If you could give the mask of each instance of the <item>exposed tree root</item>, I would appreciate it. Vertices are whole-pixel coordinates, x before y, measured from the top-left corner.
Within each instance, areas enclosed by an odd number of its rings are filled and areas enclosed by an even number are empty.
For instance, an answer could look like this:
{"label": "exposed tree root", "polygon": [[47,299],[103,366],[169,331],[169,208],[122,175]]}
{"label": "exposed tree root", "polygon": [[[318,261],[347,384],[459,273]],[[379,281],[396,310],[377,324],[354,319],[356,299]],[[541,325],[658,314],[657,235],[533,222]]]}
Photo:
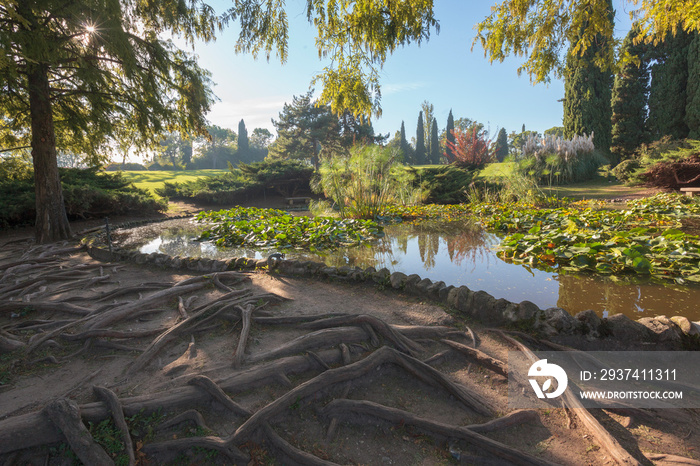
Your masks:
{"label": "exposed tree root", "polygon": [[191,409],[163,422],[156,427],[157,432],[158,431],[168,430],[185,422],[190,422],[199,428],[205,431],[210,431],[209,426],[208,428],[203,417],[197,410]]}
{"label": "exposed tree root", "polygon": [[198,387],[205,391],[207,393],[215,400],[221,404],[228,410],[239,416],[249,417],[251,412],[234,401],[214,382],[206,376],[198,375],[189,380],[188,384]]}
{"label": "exposed tree root", "polygon": [[[563,403],[566,408],[574,409],[577,416],[585,427],[595,436],[597,443],[615,459],[619,464],[628,465],[640,465],[639,461],[620,445],[618,441],[600,424],[572,393],[569,387],[563,394],[564,399]],[[501,337],[524,353],[532,363],[540,360],[527,346],[499,331]]]}
{"label": "exposed tree root", "polygon": [[133,443],[123,412],[121,404],[114,392],[106,388],[97,386],[93,386],[93,390],[95,394],[101,401],[107,405],[111,413],[113,421],[120,432],[129,458],[129,465],[133,466],[136,462]]}
{"label": "exposed tree root", "polygon": [[460,343],[445,339],[442,339],[441,341],[469,359],[471,361],[481,365],[502,376],[507,378],[508,376],[507,364],[497,359],[493,358],[479,350],[467,346]]}
{"label": "exposed tree root", "polygon": [[244,308],[240,308],[242,324],[242,328],[237,347],[233,360],[233,368],[240,368],[244,357],[246,345],[251,326],[251,318],[254,308],[253,304],[247,304]]}
{"label": "exposed tree root", "polygon": [[84,464],[93,465],[114,465],[113,461],[101,447],[96,443],[87,429],[81,419],[78,406],[75,402],[63,398],[59,398],[48,404],[44,409],[44,411],[52,423],[61,433],[74,452]]}
{"label": "exposed tree root", "polygon": [[[381,419],[393,424],[410,425],[429,432],[445,437],[454,438],[465,441],[513,464],[522,465],[552,465],[553,463],[538,458],[510,447],[502,443],[490,439],[476,432],[469,427],[454,426],[436,422],[428,419],[416,416],[406,411],[392,408],[368,401],[348,400],[333,400],[321,411],[325,416],[342,417],[347,420],[352,420],[353,416],[363,415]],[[527,416],[522,416],[519,421],[532,419]]]}

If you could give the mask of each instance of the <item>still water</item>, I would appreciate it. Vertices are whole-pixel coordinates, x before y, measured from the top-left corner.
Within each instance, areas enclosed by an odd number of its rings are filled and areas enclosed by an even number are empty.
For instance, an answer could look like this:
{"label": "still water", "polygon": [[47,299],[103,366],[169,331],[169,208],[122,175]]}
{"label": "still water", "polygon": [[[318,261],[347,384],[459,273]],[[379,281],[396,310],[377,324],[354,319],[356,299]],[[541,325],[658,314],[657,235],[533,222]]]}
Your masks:
{"label": "still water", "polygon": [[[505,262],[498,257],[495,250],[501,239],[497,235],[486,232],[478,226],[466,223],[423,222],[419,224],[398,224],[385,227],[386,236],[369,247],[344,248],[325,255],[285,251],[285,258],[321,261],[332,266],[350,266],[384,268],[409,274],[416,273],[422,277],[456,286],[465,285],[474,290],[483,290],[495,297],[517,302],[530,300],[542,308],[561,307],[573,314],[588,309],[593,309],[602,317],[622,312],[632,319],[658,315],[683,315],[694,321],[700,320],[700,286],[663,285],[638,276],[611,277],[547,272]],[[136,242],[143,253],[158,252],[176,256],[204,257],[218,259],[234,257],[264,258],[276,251],[233,248],[219,248],[210,243],[196,241],[196,226],[165,222],[159,227],[157,237],[145,235]]]}

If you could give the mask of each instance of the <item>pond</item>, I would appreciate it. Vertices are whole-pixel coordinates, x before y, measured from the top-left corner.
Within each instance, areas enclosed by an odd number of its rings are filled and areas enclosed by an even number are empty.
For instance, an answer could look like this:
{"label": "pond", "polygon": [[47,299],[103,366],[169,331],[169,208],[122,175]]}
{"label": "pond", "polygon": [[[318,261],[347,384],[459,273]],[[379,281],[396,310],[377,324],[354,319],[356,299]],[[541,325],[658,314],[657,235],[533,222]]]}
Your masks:
{"label": "pond", "polygon": [[[694,321],[700,320],[700,286],[660,284],[642,276],[628,275],[621,277],[547,272],[505,262],[497,256],[495,250],[501,239],[498,235],[484,231],[480,226],[462,222],[445,223],[433,221],[425,221],[418,224],[405,223],[387,226],[385,230],[386,235],[370,247],[345,248],[323,255],[292,251],[283,251],[287,259],[322,261],[331,266],[350,266],[384,268],[409,274],[416,273],[422,277],[456,286],[465,285],[474,290],[483,290],[495,297],[517,302],[529,299],[541,308],[562,307],[572,314],[592,308],[602,317],[622,313],[633,319],[658,315],[683,315]],[[140,232],[137,228],[127,241],[121,231],[122,247],[138,248],[143,253],[158,252],[173,255],[219,259],[234,257],[264,258],[276,251],[229,248],[219,248],[208,242],[196,242],[198,226],[185,221],[170,221]]]}

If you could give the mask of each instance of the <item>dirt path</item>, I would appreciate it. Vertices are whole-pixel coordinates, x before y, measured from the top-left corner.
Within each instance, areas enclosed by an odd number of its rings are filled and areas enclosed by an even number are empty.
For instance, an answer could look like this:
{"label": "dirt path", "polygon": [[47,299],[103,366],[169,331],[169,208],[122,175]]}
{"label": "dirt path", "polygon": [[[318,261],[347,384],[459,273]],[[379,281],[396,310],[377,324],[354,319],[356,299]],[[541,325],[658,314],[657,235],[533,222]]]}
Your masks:
{"label": "dirt path", "polygon": [[508,408],[506,373],[507,350],[517,349],[508,337],[460,320],[438,306],[367,285],[322,282],[270,274],[228,272],[200,275],[129,264],[107,264],[94,261],[72,243],[35,247],[24,241],[6,242],[0,252],[0,460],[5,464],[59,464],[77,457],[86,464],[317,464],[616,464],[650,464],[657,453],[695,457],[699,444],[696,413],[686,410],[569,411],[559,408],[517,411]]}

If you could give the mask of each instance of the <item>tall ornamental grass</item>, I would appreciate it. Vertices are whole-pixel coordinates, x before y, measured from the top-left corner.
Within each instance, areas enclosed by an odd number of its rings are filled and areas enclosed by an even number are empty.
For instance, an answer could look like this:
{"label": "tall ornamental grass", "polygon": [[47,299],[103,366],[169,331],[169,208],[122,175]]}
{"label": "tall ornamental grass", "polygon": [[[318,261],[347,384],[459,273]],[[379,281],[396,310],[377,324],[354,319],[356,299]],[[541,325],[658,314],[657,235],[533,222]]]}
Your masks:
{"label": "tall ornamental grass", "polygon": [[599,167],[607,162],[604,156],[595,149],[593,142],[593,134],[589,135],[577,136],[571,139],[549,135],[542,137],[528,136],[523,146],[521,156],[515,171],[521,174],[532,178],[542,185],[558,185],[584,181],[594,177]]}
{"label": "tall ornamental grass", "polygon": [[412,187],[411,176],[398,161],[399,152],[394,149],[375,146],[355,146],[350,151],[350,156],[335,155],[323,162],[320,168],[320,176],[315,187],[316,191],[321,192],[332,202],[332,206],[322,203],[317,203],[316,210],[332,207],[344,218],[353,218],[372,219],[382,215],[386,205],[413,205],[421,201],[421,190]]}

